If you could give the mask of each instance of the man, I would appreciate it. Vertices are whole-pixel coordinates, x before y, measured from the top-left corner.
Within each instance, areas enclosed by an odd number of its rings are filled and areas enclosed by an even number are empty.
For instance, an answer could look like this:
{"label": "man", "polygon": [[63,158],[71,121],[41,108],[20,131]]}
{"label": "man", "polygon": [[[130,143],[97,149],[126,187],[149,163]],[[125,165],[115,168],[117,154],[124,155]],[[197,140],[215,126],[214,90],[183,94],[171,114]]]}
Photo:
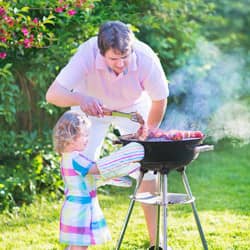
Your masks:
{"label": "man", "polygon": [[[91,119],[92,124],[87,148],[85,153],[89,158],[96,159],[99,157],[101,147],[109,127],[112,123],[119,128],[121,134],[135,133],[140,125],[125,118],[104,116],[104,109],[115,110],[126,112],[138,111],[144,118],[149,128],[158,128],[164,115],[167,104],[168,90],[167,80],[159,60],[150,47],[134,38],[132,31],[123,23],[119,21],[110,21],[105,23],[101,26],[97,37],[91,38],[80,46],[76,53],[65,67],[61,71],[47,91],[46,98],[48,102],[60,107],[77,106]],[[156,228],[156,208],[153,206],[143,204],[143,208],[149,234],[151,248],[155,244]],[[140,192],[149,192],[154,193],[156,190],[156,176],[149,172],[145,174],[142,184],[140,188]]]}

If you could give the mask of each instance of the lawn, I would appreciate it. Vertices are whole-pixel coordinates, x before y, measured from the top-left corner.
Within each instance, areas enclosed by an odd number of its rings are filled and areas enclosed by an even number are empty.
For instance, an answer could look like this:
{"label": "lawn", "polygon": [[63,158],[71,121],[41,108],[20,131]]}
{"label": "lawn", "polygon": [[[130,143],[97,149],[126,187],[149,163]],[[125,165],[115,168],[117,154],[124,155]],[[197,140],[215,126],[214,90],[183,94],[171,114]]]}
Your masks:
{"label": "lawn", "polygon": [[[197,160],[191,163],[186,171],[193,194],[196,198],[196,204],[209,249],[250,249],[250,163],[250,145],[233,147],[227,143],[219,143],[213,152],[202,153]],[[0,250],[41,250],[64,249],[58,242],[58,228],[59,214],[62,201],[52,201],[47,197],[38,197],[36,202],[28,206],[24,206],[20,209],[16,209],[14,213],[10,214],[6,212],[0,215]],[[168,243],[174,249],[202,249],[201,243],[190,205],[174,205],[169,207],[168,220]],[[114,249],[129,203],[128,196],[132,193],[133,188],[106,187],[99,191],[99,198],[114,240],[108,244],[89,248],[95,250],[107,250]],[[136,203],[123,242],[121,249],[127,250],[146,249],[148,245],[148,238],[140,204]],[[178,172],[172,171],[169,175],[169,192],[185,192]]]}

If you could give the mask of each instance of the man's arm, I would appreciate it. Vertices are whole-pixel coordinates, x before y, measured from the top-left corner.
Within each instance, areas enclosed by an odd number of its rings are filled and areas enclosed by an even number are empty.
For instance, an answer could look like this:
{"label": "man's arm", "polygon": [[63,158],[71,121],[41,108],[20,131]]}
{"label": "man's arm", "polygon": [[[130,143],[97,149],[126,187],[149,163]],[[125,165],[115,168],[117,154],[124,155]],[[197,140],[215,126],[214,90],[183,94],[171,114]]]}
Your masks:
{"label": "man's arm", "polygon": [[82,98],[80,94],[76,92],[72,92],[64,87],[56,81],[54,81],[51,85],[47,91],[46,96],[46,101],[56,106],[61,107],[80,106],[80,99]]}
{"label": "man's arm", "polygon": [[149,129],[156,128],[158,128],[160,125],[165,113],[167,105],[167,99],[161,99],[163,100],[152,101],[152,105],[150,110],[147,122],[147,125]]}
{"label": "man's arm", "polygon": [[57,106],[61,107],[80,106],[83,112],[84,112],[88,115],[97,116],[103,116],[102,104],[98,99],[88,96],[82,95],[81,93],[77,92],[73,92],[69,90],[56,81],[54,81],[49,88],[46,94],[46,101]]}

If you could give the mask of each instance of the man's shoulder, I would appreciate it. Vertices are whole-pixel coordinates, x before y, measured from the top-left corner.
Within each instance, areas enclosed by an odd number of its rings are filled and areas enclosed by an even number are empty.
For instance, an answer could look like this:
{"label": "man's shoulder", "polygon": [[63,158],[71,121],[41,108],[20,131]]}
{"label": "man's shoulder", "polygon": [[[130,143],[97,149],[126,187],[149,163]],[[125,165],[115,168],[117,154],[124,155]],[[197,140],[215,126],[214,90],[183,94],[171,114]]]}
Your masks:
{"label": "man's shoulder", "polygon": [[143,42],[139,40],[136,40],[133,45],[134,51],[137,57],[137,62],[141,67],[145,67],[147,68],[148,66],[158,64],[159,60],[158,56],[157,55],[150,46]]}
{"label": "man's shoulder", "polygon": [[144,42],[137,39],[135,39],[133,46],[133,47],[135,51],[139,56],[143,56],[151,58],[152,56],[156,56],[156,55],[152,48]]}
{"label": "man's shoulder", "polygon": [[96,48],[97,44],[97,36],[94,36],[85,41],[85,43],[92,45],[90,46],[95,46]]}
{"label": "man's shoulder", "polygon": [[78,49],[81,51],[86,51],[90,52],[93,51],[97,51],[98,47],[97,44],[97,37],[95,36],[93,37],[92,37],[85,41],[81,44],[80,45]]}

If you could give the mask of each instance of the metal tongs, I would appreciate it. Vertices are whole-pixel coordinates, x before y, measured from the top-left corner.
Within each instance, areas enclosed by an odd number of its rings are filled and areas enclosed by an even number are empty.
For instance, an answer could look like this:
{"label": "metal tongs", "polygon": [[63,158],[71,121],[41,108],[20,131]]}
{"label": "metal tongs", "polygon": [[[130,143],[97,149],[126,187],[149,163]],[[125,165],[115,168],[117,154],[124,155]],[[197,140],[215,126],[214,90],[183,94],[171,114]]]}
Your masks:
{"label": "metal tongs", "polygon": [[138,123],[142,125],[145,123],[143,117],[137,112],[129,112],[131,113],[122,112],[114,110],[110,110],[105,108],[103,108],[103,111],[104,115],[109,116],[123,117],[126,118],[130,119],[130,120]]}

